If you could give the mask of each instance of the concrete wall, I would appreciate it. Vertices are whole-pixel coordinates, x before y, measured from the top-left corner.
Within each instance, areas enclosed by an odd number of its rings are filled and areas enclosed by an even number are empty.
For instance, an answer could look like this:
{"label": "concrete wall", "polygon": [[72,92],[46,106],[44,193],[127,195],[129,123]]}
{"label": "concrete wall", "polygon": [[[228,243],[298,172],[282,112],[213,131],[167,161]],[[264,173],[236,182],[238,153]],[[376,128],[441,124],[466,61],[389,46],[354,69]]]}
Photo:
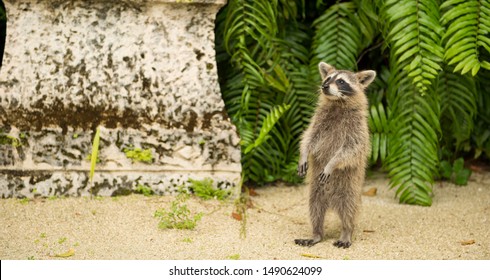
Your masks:
{"label": "concrete wall", "polygon": [[[6,46],[3,65],[0,71],[0,197],[22,197],[78,195],[112,195],[129,193],[139,185],[149,186],[158,194],[173,193],[179,186],[188,184],[188,179],[211,178],[217,188],[235,190],[239,182],[241,172],[239,138],[225,111],[217,79],[214,45],[214,21],[216,13],[226,0],[196,0],[192,1],[132,0],[111,1],[107,0],[4,0],[8,18]],[[96,128],[100,129],[101,136],[99,158],[93,184],[88,179],[92,141]],[[132,151],[146,151],[148,162],[130,158]]]}

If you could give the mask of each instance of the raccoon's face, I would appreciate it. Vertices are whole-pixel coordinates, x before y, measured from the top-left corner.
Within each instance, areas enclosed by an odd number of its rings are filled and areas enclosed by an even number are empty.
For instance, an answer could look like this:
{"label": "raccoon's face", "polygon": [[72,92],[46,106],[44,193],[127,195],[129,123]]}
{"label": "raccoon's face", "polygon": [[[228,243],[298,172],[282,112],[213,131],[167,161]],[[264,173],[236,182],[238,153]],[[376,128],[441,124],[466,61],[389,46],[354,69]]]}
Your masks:
{"label": "raccoon's face", "polygon": [[323,94],[330,98],[337,99],[345,99],[357,94],[363,93],[365,88],[373,81],[376,75],[376,72],[371,70],[363,71],[355,73],[343,70],[337,70],[332,66],[323,62],[319,63],[319,70],[323,80],[320,89]]}

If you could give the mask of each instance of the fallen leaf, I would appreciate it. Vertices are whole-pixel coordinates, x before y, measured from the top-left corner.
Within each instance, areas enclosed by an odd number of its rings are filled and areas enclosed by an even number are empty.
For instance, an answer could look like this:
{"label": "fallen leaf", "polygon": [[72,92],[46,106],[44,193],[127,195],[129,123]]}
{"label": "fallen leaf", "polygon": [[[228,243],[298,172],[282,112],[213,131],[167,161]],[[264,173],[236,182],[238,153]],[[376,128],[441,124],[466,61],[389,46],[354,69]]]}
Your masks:
{"label": "fallen leaf", "polygon": [[485,170],[480,166],[471,164],[469,167],[469,169],[470,169],[475,172],[482,172]]}
{"label": "fallen leaf", "polygon": [[75,250],[72,248],[70,249],[66,252],[59,254],[57,254],[53,257],[67,258],[73,256],[75,254]]}
{"label": "fallen leaf", "polygon": [[371,188],[368,190],[362,193],[364,196],[368,196],[373,197],[371,196],[376,196],[377,192],[377,188],[373,187],[374,188]]}
{"label": "fallen leaf", "polygon": [[232,216],[235,220],[241,221],[242,219],[242,218],[241,214],[234,212],[233,211]]}
{"label": "fallen leaf", "polygon": [[465,240],[461,241],[461,245],[465,246],[467,245],[471,245],[475,243],[475,240],[471,239],[473,240]]}
{"label": "fallen leaf", "polygon": [[246,201],[246,205],[248,209],[253,208],[254,208],[254,204],[252,200],[253,199],[249,199]]}
{"label": "fallen leaf", "polygon": [[254,188],[250,188],[248,189],[249,191],[249,195],[252,196],[256,196],[260,195],[256,192]]}
{"label": "fallen leaf", "polygon": [[325,259],[325,258],[320,256],[309,254],[301,254],[301,256],[309,258],[320,259]]}

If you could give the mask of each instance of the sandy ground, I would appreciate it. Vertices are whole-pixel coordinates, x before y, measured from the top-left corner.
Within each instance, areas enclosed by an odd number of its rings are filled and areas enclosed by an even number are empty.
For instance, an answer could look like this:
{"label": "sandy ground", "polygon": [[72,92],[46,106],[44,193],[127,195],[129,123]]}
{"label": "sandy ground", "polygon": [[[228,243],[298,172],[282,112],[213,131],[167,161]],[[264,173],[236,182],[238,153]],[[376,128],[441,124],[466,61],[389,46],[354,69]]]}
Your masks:
{"label": "sandy ground", "polygon": [[113,198],[73,198],[41,199],[28,202],[16,199],[0,199],[0,259],[60,259],[55,255],[64,255],[68,259],[289,259],[415,259],[490,259],[490,173],[473,174],[469,186],[459,187],[446,183],[434,186],[434,202],[432,207],[400,205],[394,197],[394,191],[388,189],[388,182],[380,173],[368,179],[364,189],[377,188],[377,196],[364,196],[362,209],[352,247],[348,249],[340,249],[331,245],[340,234],[340,220],[332,213],[327,216],[325,241],[309,248],[297,246],[292,240],[311,236],[307,208],[308,189],[304,186],[270,186],[257,189],[258,196],[251,197],[253,205],[247,212],[246,237],[242,238],[240,234],[244,222],[231,217],[235,207],[233,201],[223,202],[214,200],[206,201],[192,197],[185,203],[193,213],[201,212],[205,214],[194,230],[164,230],[157,228],[158,220],[152,216],[156,210],[162,208],[168,209],[175,197],[163,197],[135,195]]}

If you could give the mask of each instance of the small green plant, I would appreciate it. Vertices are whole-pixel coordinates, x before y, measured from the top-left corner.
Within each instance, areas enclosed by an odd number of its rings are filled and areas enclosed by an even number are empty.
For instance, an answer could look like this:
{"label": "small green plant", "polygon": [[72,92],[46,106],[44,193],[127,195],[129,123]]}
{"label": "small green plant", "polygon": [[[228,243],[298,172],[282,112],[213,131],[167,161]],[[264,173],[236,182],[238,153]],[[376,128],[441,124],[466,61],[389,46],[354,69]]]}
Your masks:
{"label": "small green plant", "polygon": [[22,145],[21,141],[17,138],[9,135],[4,134],[0,134],[0,145],[10,145],[15,148],[22,146]]}
{"label": "small green plant", "polygon": [[101,129],[97,128],[93,141],[91,156],[90,158],[91,162],[89,177],[91,183],[93,184],[93,178],[97,161],[98,157],[99,146],[100,138],[100,130]]}
{"label": "small green plant", "polygon": [[187,237],[183,239],[182,242],[188,243],[192,243],[193,242],[191,238]]}
{"label": "small green plant", "polygon": [[24,205],[28,204],[30,201],[30,199],[26,197],[25,197],[21,199],[19,199],[19,202]]}
{"label": "small green plant", "polygon": [[194,229],[198,222],[202,217],[203,213],[198,213],[194,215],[190,211],[185,203],[189,196],[186,192],[181,192],[172,203],[169,210],[161,209],[157,210],[153,216],[160,219],[159,224],[159,228],[164,229]]}
{"label": "small green plant", "polygon": [[467,183],[472,172],[470,169],[464,168],[464,158],[459,158],[453,162],[452,166],[450,162],[444,160],[440,162],[440,173],[442,178],[450,181],[457,185],[463,186],[467,185]]}
{"label": "small green plant", "polygon": [[153,193],[153,191],[150,187],[146,185],[138,184],[134,191],[136,193],[143,194],[145,196],[151,196]]}
{"label": "small green plant", "polygon": [[238,218],[240,216],[239,221],[241,222],[240,233],[240,237],[244,239],[245,237],[246,239],[247,227],[247,212],[248,206],[250,203],[250,198],[249,191],[246,187],[246,191],[241,193],[239,197],[234,201],[235,210],[234,214],[236,214]]}
{"label": "small green plant", "polygon": [[130,159],[134,162],[152,163],[153,159],[153,155],[151,149],[131,148],[124,148],[123,150],[126,155],[126,157]]}
{"label": "small green plant", "polygon": [[[91,162],[92,161],[92,157],[91,154],[88,154],[86,158],[85,158],[86,160]],[[100,163],[101,162],[100,157],[97,157],[96,159],[96,163]]]}
{"label": "small green plant", "polygon": [[227,259],[232,260],[239,260],[240,258],[240,254],[233,254],[235,255],[231,255],[227,257]]}
{"label": "small green plant", "polygon": [[230,194],[230,192],[225,190],[217,189],[213,187],[213,180],[209,178],[206,178],[202,180],[195,180],[191,179],[187,180],[192,184],[189,188],[194,195],[203,199],[207,200],[212,199],[223,200],[227,198]]}
{"label": "small green plant", "polygon": [[67,241],[67,238],[66,237],[62,237],[58,239],[58,244],[62,244]]}

